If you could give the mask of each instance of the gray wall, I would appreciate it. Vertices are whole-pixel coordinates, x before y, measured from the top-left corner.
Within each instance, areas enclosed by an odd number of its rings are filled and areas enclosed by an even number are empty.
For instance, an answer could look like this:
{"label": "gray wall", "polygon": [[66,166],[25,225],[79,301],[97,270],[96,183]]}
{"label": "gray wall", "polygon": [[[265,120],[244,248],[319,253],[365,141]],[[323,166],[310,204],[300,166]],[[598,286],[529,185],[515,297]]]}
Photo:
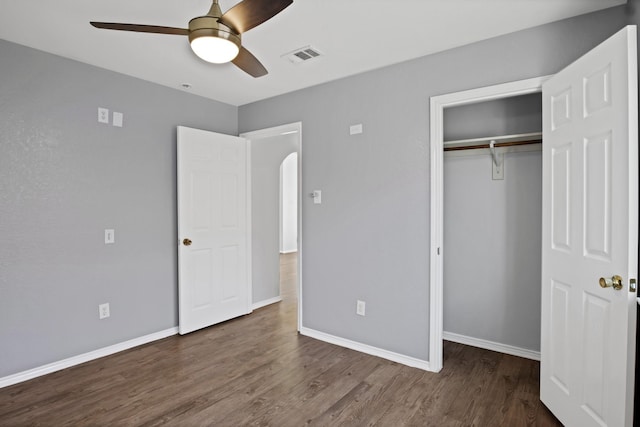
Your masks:
{"label": "gray wall", "polygon": [[504,154],[505,180],[492,180],[492,159],[485,149],[483,154],[471,156],[445,156],[444,165],[444,311],[444,331],[469,337],[536,351],[540,351],[541,295],[541,228],[542,162],[541,151]]}
{"label": "gray wall", "polygon": [[[177,326],[177,280],[175,152],[176,125],[182,125],[237,135],[237,108],[6,42],[0,40],[0,237],[0,377],[15,373],[172,327]],[[97,123],[97,107],[124,112],[124,128]],[[110,302],[111,318],[98,321],[98,303]],[[104,228],[115,228],[115,245],[104,245]]]}
{"label": "gray wall", "polygon": [[443,124],[444,140],[447,141],[526,133],[542,132],[542,94],[538,93],[495,100],[447,108],[443,118]]}
{"label": "gray wall", "polygon": [[252,276],[253,302],[257,303],[280,296],[279,252],[280,228],[279,220],[280,204],[280,165],[289,154],[298,150],[299,142],[299,133],[251,140],[252,229]]}
{"label": "gray wall", "polygon": [[[303,218],[303,326],[341,337],[421,359],[428,360],[429,318],[429,106],[430,96],[555,73],[631,21],[624,6],[484,41],[240,107],[239,112],[240,131],[248,131],[299,121],[303,122],[302,195],[317,189],[323,190],[323,205],[313,205],[309,197],[302,200]],[[367,317],[355,315],[356,298],[367,301]],[[349,124],[364,124],[364,134],[349,137]]]}

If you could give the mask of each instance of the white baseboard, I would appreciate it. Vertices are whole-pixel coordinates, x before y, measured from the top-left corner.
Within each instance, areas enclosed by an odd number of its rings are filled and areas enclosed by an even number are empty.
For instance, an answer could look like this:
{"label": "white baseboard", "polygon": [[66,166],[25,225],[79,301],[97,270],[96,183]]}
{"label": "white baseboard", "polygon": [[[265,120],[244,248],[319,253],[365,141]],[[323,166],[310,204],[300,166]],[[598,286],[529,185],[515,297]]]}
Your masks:
{"label": "white baseboard", "polygon": [[419,359],[378,348],[339,337],[301,326],[299,333],[303,335],[333,344],[361,352],[367,354],[379,357],[405,365],[428,371],[432,371],[429,366],[429,362]]}
{"label": "white baseboard", "polygon": [[252,304],[252,310],[256,310],[271,304],[277,303],[282,301],[282,297],[281,296],[277,296],[269,299],[257,302]]}
{"label": "white baseboard", "polygon": [[443,339],[449,341],[494,351],[525,358],[533,360],[540,361],[540,352],[504,344],[466,336],[448,332],[443,332]]}
{"label": "white baseboard", "polygon": [[41,376],[77,365],[106,356],[125,350],[178,334],[178,328],[175,327],[133,339],[96,350],[55,362],[35,368],[0,378],[0,388],[9,386]]}

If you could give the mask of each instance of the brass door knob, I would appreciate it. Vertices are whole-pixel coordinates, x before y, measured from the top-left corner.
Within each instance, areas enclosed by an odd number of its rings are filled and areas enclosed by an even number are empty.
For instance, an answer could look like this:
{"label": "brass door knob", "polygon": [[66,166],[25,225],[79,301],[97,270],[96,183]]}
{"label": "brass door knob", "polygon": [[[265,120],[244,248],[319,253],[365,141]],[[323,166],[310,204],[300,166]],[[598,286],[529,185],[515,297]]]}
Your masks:
{"label": "brass door knob", "polygon": [[190,246],[192,243],[192,241],[190,239],[186,238],[183,240],[183,244],[186,246]]}
{"label": "brass door knob", "polygon": [[602,288],[613,287],[614,290],[621,290],[623,286],[622,283],[622,277],[618,275],[615,275],[610,278],[605,278],[603,277],[599,279],[599,283]]}

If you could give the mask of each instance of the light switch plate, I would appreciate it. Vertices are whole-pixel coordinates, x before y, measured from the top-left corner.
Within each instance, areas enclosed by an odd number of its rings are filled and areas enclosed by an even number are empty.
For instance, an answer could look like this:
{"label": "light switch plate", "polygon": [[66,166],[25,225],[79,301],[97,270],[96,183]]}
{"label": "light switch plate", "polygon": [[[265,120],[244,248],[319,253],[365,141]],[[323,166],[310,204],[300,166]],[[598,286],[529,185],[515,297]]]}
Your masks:
{"label": "light switch plate", "polygon": [[123,113],[119,112],[113,112],[113,126],[118,127],[123,127]]}
{"label": "light switch plate", "polygon": [[313,200],[314,204],[321,204],[322,202],[322,192],[319,190],[314,190],[312,194],[313,196]]}
{"label": "light switch plate", "polygon": [[354,135],[363,133],[363,125],[361,124],[358,124],[350,126],[350,135]]}
{"label": "light switch plate", "polygon": [[361,316],[365,316],[366,310],[366,302],[359,300],[357,300],[356,309],[356,314]]}
{"label": "light switch plate", "polygon": [[113,229],[105,229],[104,236],[105,240],[105,244],[111,244],[115,243],[115,230]]}

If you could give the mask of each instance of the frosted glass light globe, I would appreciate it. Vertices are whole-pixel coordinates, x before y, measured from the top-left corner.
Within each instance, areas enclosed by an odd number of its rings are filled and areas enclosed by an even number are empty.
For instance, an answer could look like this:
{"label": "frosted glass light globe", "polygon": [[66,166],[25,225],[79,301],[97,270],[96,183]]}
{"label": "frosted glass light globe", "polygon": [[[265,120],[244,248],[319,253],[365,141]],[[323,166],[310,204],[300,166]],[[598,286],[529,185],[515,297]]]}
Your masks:
{"label": "frosted glass light globe", "polygon": [[202,59],[207,62],[220,64],[232,61],[239,54],[239,48],[235,43],[223,38],[212,36],[201,36],[191,41],[191,47],[195,54]]}

